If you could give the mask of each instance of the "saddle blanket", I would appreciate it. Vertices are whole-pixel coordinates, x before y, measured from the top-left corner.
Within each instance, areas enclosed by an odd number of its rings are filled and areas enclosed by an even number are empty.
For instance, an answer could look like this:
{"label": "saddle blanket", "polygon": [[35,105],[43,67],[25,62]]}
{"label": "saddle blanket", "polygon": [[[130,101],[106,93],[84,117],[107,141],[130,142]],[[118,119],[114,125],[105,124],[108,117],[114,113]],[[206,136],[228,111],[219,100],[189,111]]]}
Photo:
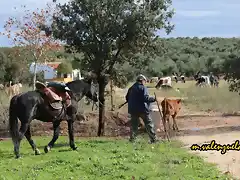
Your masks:
{"label": "saddle blanket", "polygon": [[43,89],[43,91],[49,100],[50,103],[53,103],[59,101],[64,101],[65,104],[66,102],[67,108],[71,103],[71,98],[69,94],[67,93],[69,92],[60,92],[55,89],[56,88],[51,87],[47,87]]}

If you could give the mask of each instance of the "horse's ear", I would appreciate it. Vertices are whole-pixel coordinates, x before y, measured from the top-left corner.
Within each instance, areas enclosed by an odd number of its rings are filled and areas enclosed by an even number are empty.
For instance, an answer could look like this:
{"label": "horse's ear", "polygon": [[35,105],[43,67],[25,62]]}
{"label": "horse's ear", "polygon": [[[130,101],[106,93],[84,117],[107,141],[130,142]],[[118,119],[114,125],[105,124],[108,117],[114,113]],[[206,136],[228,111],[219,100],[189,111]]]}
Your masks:
{"label": "horse's ear", "polygon": [[177,99],[177,103],[179,104],[182,100],[183,99]]}
{"label": "horse's ear", "polygon": [[88,72],[86,75],[85,79],[84,77],[85,82],[89,83],[90,85],[92,81],[96,79],[96,77],[97,77],[95,73],[91,72]]}
{"label": "horse's ear", "polygon": [[97,75],[93,72],[88,72],[87,77],[92,79],[97,77]]}

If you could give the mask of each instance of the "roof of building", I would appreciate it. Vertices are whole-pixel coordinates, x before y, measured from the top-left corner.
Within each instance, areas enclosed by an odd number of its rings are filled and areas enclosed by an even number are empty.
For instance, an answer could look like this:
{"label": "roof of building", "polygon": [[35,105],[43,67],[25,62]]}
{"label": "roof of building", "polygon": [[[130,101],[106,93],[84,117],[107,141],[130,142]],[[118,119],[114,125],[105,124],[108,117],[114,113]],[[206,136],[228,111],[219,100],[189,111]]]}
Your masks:
{"label": "roof of building", "polygon": [[57,69],[58,67],[62,62],[47,62],[46,65],[52,67],[53,69]]}

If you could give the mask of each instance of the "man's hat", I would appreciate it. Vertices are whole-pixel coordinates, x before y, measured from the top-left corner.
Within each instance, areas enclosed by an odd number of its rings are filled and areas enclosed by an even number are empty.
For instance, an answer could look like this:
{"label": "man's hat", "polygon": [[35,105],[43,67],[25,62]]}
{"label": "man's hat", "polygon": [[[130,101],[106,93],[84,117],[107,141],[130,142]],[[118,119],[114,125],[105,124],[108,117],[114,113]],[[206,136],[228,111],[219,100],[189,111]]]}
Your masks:
{"label": "man's hat", "polygon": [[137,78],[136,80],[138,81],[142,81],[143,80],[147,81],[147,79],[144,75],[140,74]]}

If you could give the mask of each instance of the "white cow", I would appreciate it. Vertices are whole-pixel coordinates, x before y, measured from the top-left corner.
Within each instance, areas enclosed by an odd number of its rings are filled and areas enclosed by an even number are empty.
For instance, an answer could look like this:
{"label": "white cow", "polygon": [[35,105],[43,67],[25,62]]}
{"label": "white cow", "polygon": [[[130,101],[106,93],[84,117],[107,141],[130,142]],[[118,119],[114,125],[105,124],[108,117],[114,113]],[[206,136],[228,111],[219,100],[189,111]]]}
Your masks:
{"label": "white cow", "polygon": [[156,88],[160,88],[163,84],[164,85],[171,87],[172,85],[171,77],[167,76],[169,77],[164,77],[160,78],[156,86]]}
{"label": "white cow", "polygon": [[202,86],[211,86],[210,81],[210,80],[209,76],[200,76],[200,78],[198,78],[197,83],[197,85]]}
{"label": "white cow", "polygon": [[201,76],[204,78],[207,85],[210,85],[210,81],[209,76]]}

